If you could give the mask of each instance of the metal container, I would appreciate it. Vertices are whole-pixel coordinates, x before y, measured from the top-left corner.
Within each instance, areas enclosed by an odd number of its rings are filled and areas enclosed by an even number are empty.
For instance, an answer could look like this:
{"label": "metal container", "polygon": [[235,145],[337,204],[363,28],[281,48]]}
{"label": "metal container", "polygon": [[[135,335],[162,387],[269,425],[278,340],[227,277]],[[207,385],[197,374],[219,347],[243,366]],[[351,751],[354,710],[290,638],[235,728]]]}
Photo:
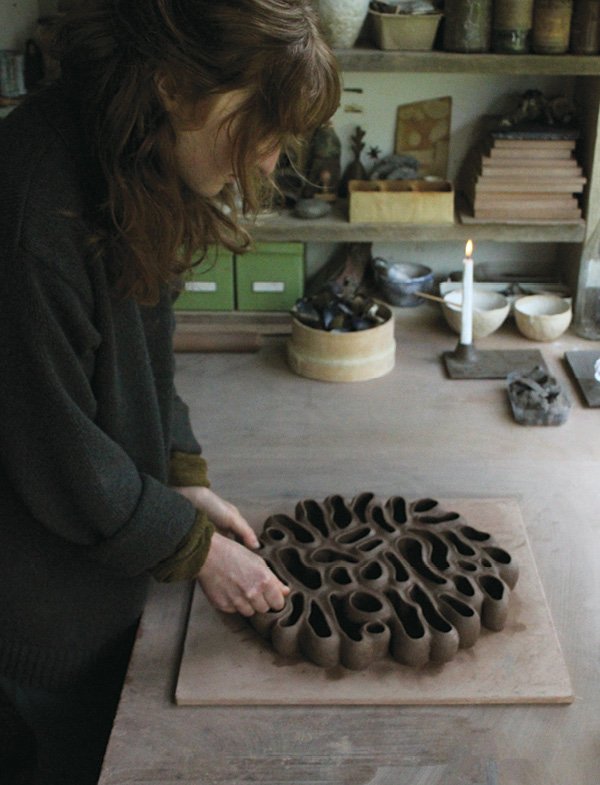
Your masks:
{"label": "metal container", "polygon": [[492,24],[492,0],[446,0],[444,8],[444,23],[443,48],[447,51],[473,53],[490,51]]}

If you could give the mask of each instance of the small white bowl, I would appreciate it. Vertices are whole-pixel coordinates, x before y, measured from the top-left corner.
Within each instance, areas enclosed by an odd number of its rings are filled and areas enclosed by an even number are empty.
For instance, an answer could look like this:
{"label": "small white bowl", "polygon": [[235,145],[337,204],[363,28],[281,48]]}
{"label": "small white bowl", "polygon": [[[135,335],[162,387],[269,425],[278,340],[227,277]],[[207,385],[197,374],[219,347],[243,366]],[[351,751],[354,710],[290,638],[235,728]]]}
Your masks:
{"label": "small white bowl", "polygon": [[543,342],[553,341],[566,331],[572,321],[572,309],[570,301],[556,295],[542,294],[537,294],[519,298],[515,301],[514,308],[515,321],[520,332],[526,337],[532,340]]}
{"label": "small white bowl", "polygon": [[[472,331],[474,340],[486,337],[496,331],[506,319],[510,306],[509,301],[501,294],[497,292],[473,289],[473,308]],[[442,310],[445,318],[450,327],[457,333],[461,333],[462,311],[459,307],[462,303],[462,289],[456,289],[445,294],[443,299]]]}

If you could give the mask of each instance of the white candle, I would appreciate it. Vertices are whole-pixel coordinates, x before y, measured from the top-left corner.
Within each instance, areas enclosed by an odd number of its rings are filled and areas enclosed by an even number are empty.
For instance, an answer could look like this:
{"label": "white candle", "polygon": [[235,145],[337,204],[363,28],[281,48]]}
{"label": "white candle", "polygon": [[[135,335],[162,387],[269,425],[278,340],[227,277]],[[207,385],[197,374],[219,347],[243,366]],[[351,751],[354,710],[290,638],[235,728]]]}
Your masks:
{"label": "white candle", "polygon": [[463,260],[462,297],[461,330],[460,343],[469,346],[472,342],[473,291],[473,261],[471,256],[473,249],[473,242],[469,239],[466,245],[465,256]]}

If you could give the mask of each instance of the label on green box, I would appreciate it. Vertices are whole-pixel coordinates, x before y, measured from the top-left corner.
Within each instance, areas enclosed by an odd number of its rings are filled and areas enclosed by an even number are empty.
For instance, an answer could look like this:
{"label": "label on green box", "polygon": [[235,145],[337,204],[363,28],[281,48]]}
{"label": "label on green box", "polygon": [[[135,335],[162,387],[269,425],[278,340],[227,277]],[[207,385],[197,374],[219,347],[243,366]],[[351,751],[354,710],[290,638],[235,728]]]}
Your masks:
{"label": "label on green box", "polygon": [[197,310],[220,311],[233,310],[235,306],[234,287],[234,276],[233,255],[226,249],[211,247],[205,259],[198,265],[190,270],[183,276],[184,288],[175,301],[173,306],[177,310]]}
{"label": "label on green box", "polygon": [[194,292],[216,292],[218,288],[217,283],[213,281],[209,282],[194,281],[190,281],[185,283],[185,291]]}
{"label": "label on green box", "polygon": [[303,255],[304,247],[302,243],[266,243],[258,245],[257,250],[235,258],[237,307],[243,311],[281,311],[290,310],[303,293],[304,281],[304,264]]}
{"label": "label on green box", "polygon": [[285,283],[283,282],[257,281],[252,283],[252,292],[268,292],[273,293],[278,292],[283,293],[285,290]]}

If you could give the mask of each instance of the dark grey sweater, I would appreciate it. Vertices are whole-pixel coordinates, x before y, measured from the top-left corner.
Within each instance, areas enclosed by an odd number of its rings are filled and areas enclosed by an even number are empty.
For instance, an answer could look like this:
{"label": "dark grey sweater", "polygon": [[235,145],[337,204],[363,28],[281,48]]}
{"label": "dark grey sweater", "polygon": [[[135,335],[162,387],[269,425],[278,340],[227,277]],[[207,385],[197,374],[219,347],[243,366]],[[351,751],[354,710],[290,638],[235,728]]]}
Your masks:
{"label": "dark grey sweater", "polygon": [[103,264],[86,261],[84,225],[76,216],[89,209],[89,162],[82,141],[76,108],[55,86],[32,97],[0,123],[0,673],[31,686],[60,687],[84,671],[99,654],[140,616],[150,579],[148,570],[175,551],[196,520],[193,505],[166,486],[170,450],[200,452],[189,426],[186,407],[176,397],[173,385],[174,364],[171,343],[173,318],[168,291],[155,308],[142,308],[130,298],[118,303],[110,294]]}

